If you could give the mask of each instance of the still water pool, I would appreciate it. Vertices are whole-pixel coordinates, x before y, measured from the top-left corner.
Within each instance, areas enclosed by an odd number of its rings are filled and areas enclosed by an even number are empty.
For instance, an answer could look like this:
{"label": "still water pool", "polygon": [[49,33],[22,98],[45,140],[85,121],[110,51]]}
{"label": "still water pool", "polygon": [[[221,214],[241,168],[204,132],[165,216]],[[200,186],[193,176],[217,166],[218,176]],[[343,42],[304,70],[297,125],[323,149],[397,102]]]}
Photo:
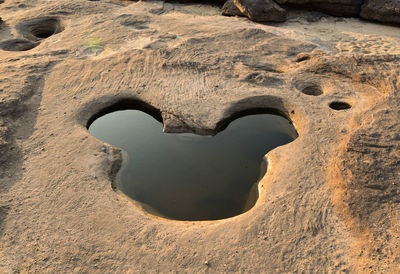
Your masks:
{"label": "still water pool", "polygon": [[281,116],[273,114],[255,114],[241,117],[231,122],[225,129],[214,136],[203,136],[192,134],[171,134],[162,132],[163,125],[150,115],[139,110],[120,110],[103,115],[92,122],[89,128],[91,134],[101,140],[124,150],[128,156],[125,160],[117,176],[117,188],[132,199],[140,203],[146,211],[162,217],[179,220],[213,220],[231,217],[242,213],[250,209],[258,199],[258,182],[266,172],[266,163],[263,157],[267,152],[279,146],[289,143],[297,137],[297,133],[293,125],[288,120]]}

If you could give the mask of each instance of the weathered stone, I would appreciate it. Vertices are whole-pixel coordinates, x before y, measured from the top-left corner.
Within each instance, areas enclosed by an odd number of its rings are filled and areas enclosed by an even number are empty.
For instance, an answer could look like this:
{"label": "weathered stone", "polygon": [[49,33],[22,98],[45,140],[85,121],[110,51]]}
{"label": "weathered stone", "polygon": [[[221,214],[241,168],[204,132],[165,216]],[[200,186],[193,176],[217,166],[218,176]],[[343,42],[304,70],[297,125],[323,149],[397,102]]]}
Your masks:
{"label": "weathered stone", "polygon": [[289,6],[293,6],[303,8],[318,10],[325,12],[332,15],[339,16],[353,16],[358,17],[359,15],[362,3],[362,0],[276,0],[277,3],[281,4],[285,4]]}
{"label": "weathered stone", "polygon": [[234,3],[243,14],[247,16],[250,20],[258,22],[282,22],[286,20],[286,11],[278,5],[272,0],[234,0]]}
{"label": "weathered stone", "polygon": [[[214,0],[207,2],[210,4],[215,4],[220,5],[224,4],[226,0]],[[177,0],[177,2],[182,3],[196,3],[196,1],[194,0]],[[130,1],[134,1],[136,0],[132,0]],[[198,3],[200,2],[202,1],[198,1]]]}
{"label": "weathered stone", "polygon": [[[400,43],[397,29],[347,18],[308,21],[309,16],[317,18],[314,13],[295,11],[286,24],[269,26],[217,15],[221,10],[211,5],[181,5],[174,2],[141,1],[130,5],[115,5],[108,1],[29,1],[29,9],[14,8],[14,0],[0,6],[4,22],[1,26],[1,42],[21,38],[16,27],[21,21],[56,15],[66,30],[44,40],[31,53],[0,51],[0,185],[0,273],[97,272],[188,272],[295,272],[301,269],[314,273],[336,272],[373,273],[391,273],[400,268],[400,163]],[[258,182],[259,200],[253,209],[236,217],[217,221],[195,222],[179,222],[159,218],[143,212],[142,206],[129,201],[115,190],[115,173],[124,153],[90,135],[85,127],[92,116],[117,101],[128,99],[140,100],[162,112],[165,132],[180,131],[212,134],[221,120],[254,109],[273,109],[291,119],[300,133],[296,141],[278,148],[265,155],[269,170]],[[335,101],[349,104],[352,108],[344,110],[329,107]],[[99,43],[104,51],[95,51]],[[195,157],[190,151],[180,151]]]}
{"label": "weathered stone", "polygon": [[365,19],[378,21],[380,22],[396,24],[400,24],[400,0],[366,0],[364,4],[362,5],[361,12],[360,16]]}
{"label": "weathered stone", "polygon": [[244,16],[243,14],[234,3],[234,0],[227,0],[223,6],[222,9],[221,14],[227,16]]}

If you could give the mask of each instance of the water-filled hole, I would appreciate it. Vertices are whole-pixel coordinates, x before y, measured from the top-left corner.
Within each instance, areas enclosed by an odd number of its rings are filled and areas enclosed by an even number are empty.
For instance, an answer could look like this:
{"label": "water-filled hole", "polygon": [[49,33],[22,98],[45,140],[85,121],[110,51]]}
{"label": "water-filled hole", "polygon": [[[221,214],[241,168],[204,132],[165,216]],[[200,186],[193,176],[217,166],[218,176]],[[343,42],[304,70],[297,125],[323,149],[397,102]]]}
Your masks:
{"label": "water-filled hole", "polygon": [[258,109],[236,114],[218,125],[219,132],[214,136],[202,136],[189,133],[179,134],[163,133],[161,116],[157,110],[136,105],[132,110],[119,105],[107,109],[96,115],[89,121],[88,128],[92,135],[103,141],[123,149],[128,154],[117,176],[116,187],[135,201],[140,203],[144,209],[152,214],[176,220],[213,220],[231,217],[247,211],[254,206],[258,198],[258,183],[265,173],[267,168],[264,156],[268,151],[292,141],[297,137],[297,133],[291,122],[282,116]]}
{"label": "water-filled hole", "polygon": [[348,103],[340,101],[334,101],[336,102],[331,102],[329,105],[330,108],[336,110],[343,110],[350,109],[352,106]]}
{"label": "water-filled hole", "polygon": [[0,44],[0,49],[7,51],[26,51],[34,48],[38,45],[27,40],[21,39],[11,39],[13,40],[8,40],[1,43]]}

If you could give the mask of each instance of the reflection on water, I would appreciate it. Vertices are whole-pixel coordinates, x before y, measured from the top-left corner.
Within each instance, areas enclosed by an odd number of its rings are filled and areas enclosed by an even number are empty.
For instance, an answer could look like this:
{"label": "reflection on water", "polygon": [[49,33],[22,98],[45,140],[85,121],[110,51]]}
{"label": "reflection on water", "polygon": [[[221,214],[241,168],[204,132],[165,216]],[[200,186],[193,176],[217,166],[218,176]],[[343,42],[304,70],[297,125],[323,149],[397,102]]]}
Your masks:
{"label": "reflection on water", "polygon": [[278,146],[289,143],[297,137],[296,131],[291,123],[281,116],[270,114],[258,114],[242,117],[231,122],[226,129],[214,136],[201,136],[193,134],[170,134],[162,132],[162,124],[151,116],[139,110],[122,110],[107,114],[97,119],[90,125],[89,130],[92,135],[103,141],[123,149],[127,152],[128,156],[118,174],[117,183],[117,188],[134,200],[141,203],[145,209],[154,214],[168,218],[180,220],[213,220],[231,217],[247,211],[254,205],[258,197],[257,183],[267,170],[263,157],[267,152]]}

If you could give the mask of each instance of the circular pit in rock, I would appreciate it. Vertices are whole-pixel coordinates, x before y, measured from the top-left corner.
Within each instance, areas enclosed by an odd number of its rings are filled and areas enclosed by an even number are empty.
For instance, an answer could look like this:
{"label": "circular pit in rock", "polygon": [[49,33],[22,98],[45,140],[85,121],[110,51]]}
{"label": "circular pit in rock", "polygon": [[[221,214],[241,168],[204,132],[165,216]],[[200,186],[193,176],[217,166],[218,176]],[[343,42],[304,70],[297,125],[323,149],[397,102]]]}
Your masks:
{"label": "circular pit in rock", "polygon": [[27,39],[34,40],[41,40],[49,37],[62,31],[63,28],[58,18],[50,18],[46,17],[44,18],[38,18],[27,20],[19,24],[18,28]]}
{"label": "circular pit in rock", "polygon": [[304,94],[312,96],[318,96],[323,94],[323,93],[321,89],[318,85],[309,85],[311,86],[307,86],[302,89],[301,92]]}
{"label": "circular pit in rock", "polygon": [[349,103],[341,101],[334,101],[329,104],[329,107],[334,110],[346,110],[351,108],[352,107]]}

